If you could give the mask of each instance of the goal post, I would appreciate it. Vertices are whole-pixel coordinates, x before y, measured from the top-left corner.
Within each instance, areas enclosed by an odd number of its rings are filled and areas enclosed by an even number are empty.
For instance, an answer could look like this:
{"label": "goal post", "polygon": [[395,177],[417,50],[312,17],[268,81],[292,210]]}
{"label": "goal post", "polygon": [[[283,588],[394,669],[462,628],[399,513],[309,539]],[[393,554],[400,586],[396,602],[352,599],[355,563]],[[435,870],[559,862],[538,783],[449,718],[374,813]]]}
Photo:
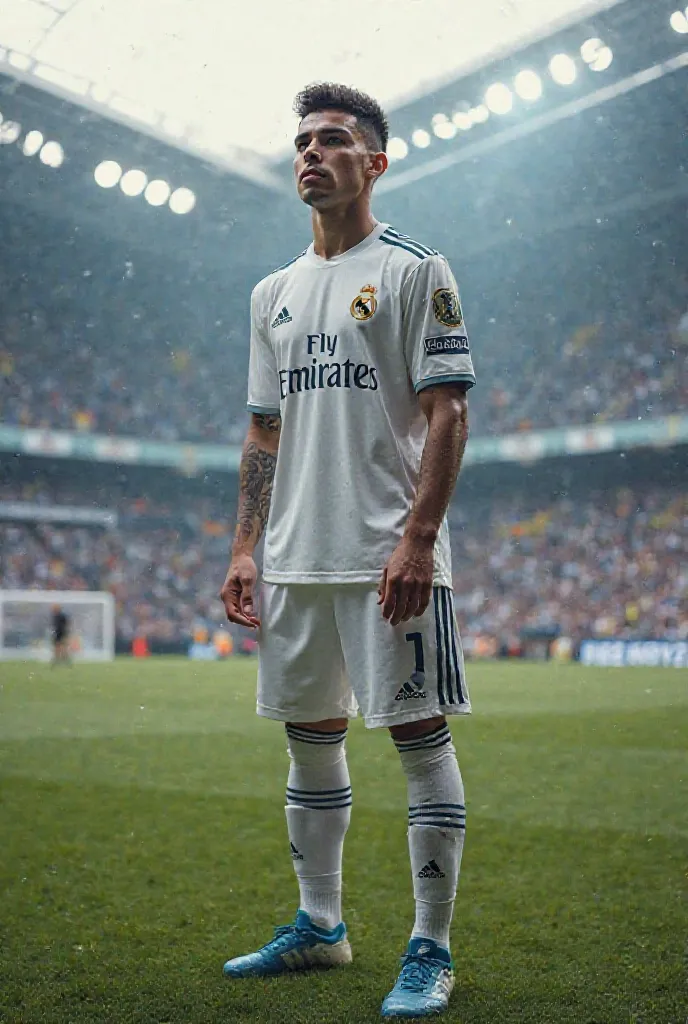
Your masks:
{"label": "goal post", "polygon": [[77,661],[105,661],[114,658],[115,640],[115,604],[112,594],[104,592],[16,590],[0,590],[0,660],[49,660],[52,655],[52,610],[58,605],[69,618],[69,654]]}

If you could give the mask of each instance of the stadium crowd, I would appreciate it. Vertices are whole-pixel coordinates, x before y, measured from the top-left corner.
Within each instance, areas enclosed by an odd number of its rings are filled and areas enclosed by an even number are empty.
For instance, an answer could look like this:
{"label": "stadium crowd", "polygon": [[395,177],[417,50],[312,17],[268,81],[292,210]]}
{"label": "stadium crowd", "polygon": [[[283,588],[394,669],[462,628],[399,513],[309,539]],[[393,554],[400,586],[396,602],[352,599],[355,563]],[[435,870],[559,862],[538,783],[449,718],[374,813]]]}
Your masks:
{"label": "stadium crowd", "polygon": [[[239,315],[231,331],[211,317],[202,329],[170,323],[174,311],[131,310],[129,316],[107,306],[92,316],[79,311],[79,304],[37,304],[32,289],[20,289],[5,297],[0,280],[0,424],[135,436],[171,442],[241,443],[245,429],[246,339]],[[471,397],[472,436],[620,419],[652,417],[683,411],[688,403],[688,336],[678,326],[688,307],[688,283],[678,276],[670,287],[635,305],[632,293],[610,298],[609,307],[596,317],[551,315],[516,324],[507,311],[493,318],[477,316],[472,332],[479,386]]]}
{"label": "stadium crowd", "polygon": [[[688,567],[682,555],[688,547],[688,497],[656,489],[640,494],[623,491],[592,494],[584,500],[560,500],[536,507],[524,495],[521,503],[459,510],[453,529],[456,610],[469,652],[477,637],[491,637],[500,645],[514,645],[526,631],[568,636],[574,644],[585,638],[688,639]],[[116,598],[118,634],[126,644],[139,634],[164,643],[188,639],[199,624],[211,628],[224,620],[217,596],[226,561],[230,523],[209,503],[201,503],[176,519],[165,509],[142,501],[120,507],[117,527],[109,529],[22,521],[0,522],[0,588],[110,590]],[[25,490],[13,497],[37,499]]]}

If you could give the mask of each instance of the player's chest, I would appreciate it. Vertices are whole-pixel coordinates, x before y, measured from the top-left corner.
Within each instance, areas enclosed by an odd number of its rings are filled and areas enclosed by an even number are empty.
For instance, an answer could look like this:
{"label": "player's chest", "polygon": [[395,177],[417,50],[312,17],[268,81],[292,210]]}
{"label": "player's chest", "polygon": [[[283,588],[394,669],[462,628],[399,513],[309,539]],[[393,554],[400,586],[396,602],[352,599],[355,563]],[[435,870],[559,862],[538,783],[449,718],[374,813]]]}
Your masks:
{"label": "player's chest", "polygon": [[365,272],[345,276],[321,271],[306,275],[300,281],[288,284],[277,290],[269,314],[269,330],[271,343],[279,366],[292,365],[304,359],[357,359],[376,363],[393,357],[394,348],[401,352],[401,344],[394,344],[401,336],[401,318],[399,297],[379,273],[366,276]]}

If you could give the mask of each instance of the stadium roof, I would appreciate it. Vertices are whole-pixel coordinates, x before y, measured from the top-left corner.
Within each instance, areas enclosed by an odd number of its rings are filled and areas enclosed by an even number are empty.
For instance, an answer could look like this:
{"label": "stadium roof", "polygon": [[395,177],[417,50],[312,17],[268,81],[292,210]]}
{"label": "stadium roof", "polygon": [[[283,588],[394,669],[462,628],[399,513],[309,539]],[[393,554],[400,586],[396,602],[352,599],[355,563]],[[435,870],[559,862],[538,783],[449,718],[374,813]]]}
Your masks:
{"label": "stadium roof", "polygon": [[284,155],[293,133],[290,99],[305,83],[318,79],[342,80],[369,91],[391,108],[599,11],[613,6],[621,0],[424,0],[288,0],[255,0],[251,3],[220,3],[216,0],[4,0],[0,8],[0,71],[57,93],[241,173],[261,174],[265,185],[280,186],[269,165]]}

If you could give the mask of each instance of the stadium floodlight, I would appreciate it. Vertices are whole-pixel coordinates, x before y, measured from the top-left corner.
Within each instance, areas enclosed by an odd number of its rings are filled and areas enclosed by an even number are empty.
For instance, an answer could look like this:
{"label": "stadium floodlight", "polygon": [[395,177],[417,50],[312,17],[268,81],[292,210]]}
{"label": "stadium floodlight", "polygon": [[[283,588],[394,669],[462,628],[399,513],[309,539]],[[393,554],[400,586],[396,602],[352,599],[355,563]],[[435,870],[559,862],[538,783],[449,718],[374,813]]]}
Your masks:
{"label": "stadium floodlight", "polygon": [[540,98],[543,91],[542,82],[539,75],[535,72],[529,69],[524,69],[515,76],[514,83],[514,89],[521,99],[530,102],[534,101]]}
{"label": "stadium floodlight", "polygon": [[565,54],[561,53],[554,56],[549,63],[549,69],[551,77],[557,84],[564,85],[569,85],[573,83],[577,76],[577,71],[575,63],[571,57]]}
{"label": "stadium floodlight", "polygon": [[44,140],[43,134],[37,130],[33,130],[28,132],[22,145],[22,153],[28,157],[34,156],[41,148],[43,146]]}
{"label": "stadium floodlight", "polygon": [[417,129],[413,131],[411,138],[412,143],[418,148],[425,149],[431,144],[431,135],[424,129]]}
{"label": "stadium floodlight", "polygon": [[52,140],[45,143],[42,147],[39,154],[39,158],[42,163],[47,166],[55,169],[60,167],[64,161],[65,156],[63,146],[58,142]]}
{"label": "stadium floodlight", "polygon": [[21,133],[21,126],[19,122],[8,120],[0,121],[0,145],[9,145],[15,143],[18,139]]}
{"label": "stadium floodlight", "polygon": [[402,138],[396,137],[389,139],[387,150],[387,154],[390,160],[393,161],[404,159],[408,154],[408,145]]}
{"label": "stadium floodlight", "polygon": [[485,94],[485,104],[494,114],[503,115],[509,113],[513,107],[513,95],[510,89],[504,83],[498,82],[488,87]]}
{"label": "stadium floodlight", "polygon": [[474,122],[468,110],[458,110],[453,114],[452,119],[453,122],[457,128],[462,131],[467,131],[471,129],[474,123]]}
{"label": "stadium floodlight", "polygon": [[468,111],[473,124],[485,123],[489,118],[489,110],[485,104],[478,104],[477,106],[473,107]]}
{"label": "stadium floodlight", "polygon": [[148,182],[147,174],[139,169],[133,169],[124,173],[119,183],[121,189],[124,194],[130,197],[134,197],[140,195],[144,190]]}
{"label": "stadium floodlight", "polygon": [[671,14],[670,21],[670,25],[674,31],[680,34],[688,34],[688,7],[685,12],[677,10]]}
{"label": "stadium floodlight", "polygon": [[595,37],[587,40],[582,44],[580,50],[581,56],[584,61],[593,71],[600,72],[606,70],[611,64],[613,60],[613,54],[611,48],[605,45],[601,39]]}
{"label": "stadium floodlight", "polygon": [[454,138],[458,129],[455,126],[444,113],[439,113],[432,116],[433,133],[440,139],[447,140]]}
{"label": "stadium floodlight", "polygon": [[98,164],[94,172],[94,177],[97,184],[103,188],[110,188],[115,186],[119,182],[122,175],[122,167],[115,161],[109,159]]}
{"label": "stadium floodlight", "polygon": [[173,192],[169,199],[169,206],[172,212],[181,215],[189,213],[194,208],[196,201],[196,197],[194,193],[191,189],[184,187],[180,187]]}
{"label": "stadium floodlight", "polygon": [[144,197],[149,204],[153,206],[162,206],[168,201],[171,191],[169,184],[165,181],[161,179],[154,179],[147,186],[144,193]]}
{"label": "stadium floodlight", "polygon": [[457,127],[453,122],[448,120],[448,121],[439,123],[435,125],[433,130],[435,135],[442,140],[451,140],[457,135]]}

